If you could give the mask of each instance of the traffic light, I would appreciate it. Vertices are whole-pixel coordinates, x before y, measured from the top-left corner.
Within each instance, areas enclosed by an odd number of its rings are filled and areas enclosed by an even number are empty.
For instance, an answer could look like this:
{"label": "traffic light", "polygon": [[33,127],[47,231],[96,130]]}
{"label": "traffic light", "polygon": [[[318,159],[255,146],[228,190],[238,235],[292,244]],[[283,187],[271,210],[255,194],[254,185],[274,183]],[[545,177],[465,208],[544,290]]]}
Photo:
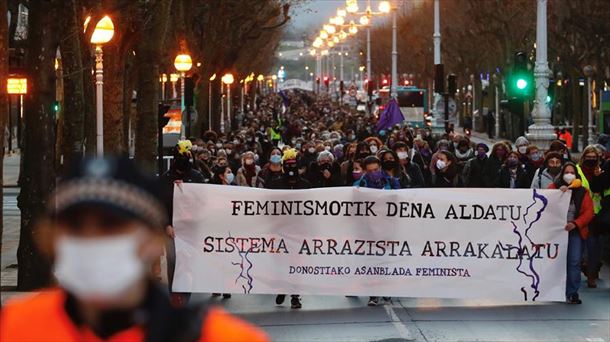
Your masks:
{"label": "traffic light", "polygon": [[185,83],[185,90],[184,95],[185,107],[189,107],[193,106],[194,102],[194,96],[195,80],[191,77],[187,77],[184,79]]}
{"label": "traffic light", "polygon": [[374,84],[372,80],[367,80],[366,85],[367,83],[367,93],[369,100],[369,102],[372,97],[373,96]]}
{"label": "traffic light", "polygon": [[434,66],[434,92],[440,94],[444,93],[445,89],[444,74],[444,65],[442,64],[438,64]]}
{"label": "traffic light", "polygon": [[556,83],[554,80],[549,80],[548,94],[547,95],[546,102],[548,106],[552,107],[554,104],[555,103]]}
{"label": "traffic light", "polygon": [[451,96],[455,95],[455,94],[457,91],[457,78],[455,74],[449,74],[447,77],[447,86],[448,94]]}
{"label": "traffic light", "polygon": [[509,80],[509,94],[513,97],[524,99],[530,98],[532,95],[534,87],[534,82],[533,75],[529,68],[527,56],[524,52],[517,52],[514,57],[514,63]]}
{"label": "traffic light", "polygon": [[323,81],[325,86],[328,88],[330,80],[328,76],[324,76]]}

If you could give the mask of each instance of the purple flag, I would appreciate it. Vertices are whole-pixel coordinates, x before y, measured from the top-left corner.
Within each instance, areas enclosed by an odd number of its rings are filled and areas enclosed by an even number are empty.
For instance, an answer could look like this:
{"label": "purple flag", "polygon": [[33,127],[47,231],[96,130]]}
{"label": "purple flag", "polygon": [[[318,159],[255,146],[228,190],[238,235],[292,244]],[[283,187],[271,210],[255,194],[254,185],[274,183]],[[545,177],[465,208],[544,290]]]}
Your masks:
{"label": "purple flag", "polygon": [[398,123],[403,123],[404,119],[403,115],[396,100],[392,98],[387,104],[384,111],[380,116],[378,122],[376,126],[376,131],[378,132],[381,130],[386,129]]}

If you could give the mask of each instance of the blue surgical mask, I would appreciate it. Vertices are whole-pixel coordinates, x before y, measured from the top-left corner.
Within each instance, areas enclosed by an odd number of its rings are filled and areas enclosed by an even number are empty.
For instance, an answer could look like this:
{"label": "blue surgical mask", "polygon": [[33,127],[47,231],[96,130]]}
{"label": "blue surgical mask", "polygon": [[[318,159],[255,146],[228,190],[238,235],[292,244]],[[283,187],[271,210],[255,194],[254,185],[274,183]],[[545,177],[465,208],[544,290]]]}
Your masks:
{"label": "blue surgical mask", "polygon": [[280,164],[281,162],[281,156],[279,155],[272,155],[270,158],[270,162],[274,164]]}
{"label": "blue surgical mask", "polygon": [[231,184],[232,183],[234,179],[234,174],[232,173],[230,173],[226,175],[226,180],[228,184]]}

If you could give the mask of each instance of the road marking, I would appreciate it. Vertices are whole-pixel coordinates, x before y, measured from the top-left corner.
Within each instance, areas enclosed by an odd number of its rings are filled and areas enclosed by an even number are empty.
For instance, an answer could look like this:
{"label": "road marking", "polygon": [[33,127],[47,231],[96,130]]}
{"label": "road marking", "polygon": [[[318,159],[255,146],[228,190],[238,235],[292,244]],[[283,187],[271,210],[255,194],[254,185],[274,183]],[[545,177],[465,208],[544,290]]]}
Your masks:
{"label": "road marking", "polygon": [[411,341],[415,340],[415,339],[407,328],[402,322],[397,315],[391,305],[384,305],[384,308],[386,312],[390,318],[392,322],[392,323],[397,330],[401,338],[405,339],[406,340]]}
{"label": "road marking", "polygon": [[596,337],[598,338],[586,338],[586,341],[589,342],[604,342],[606,341],[602,338]]}

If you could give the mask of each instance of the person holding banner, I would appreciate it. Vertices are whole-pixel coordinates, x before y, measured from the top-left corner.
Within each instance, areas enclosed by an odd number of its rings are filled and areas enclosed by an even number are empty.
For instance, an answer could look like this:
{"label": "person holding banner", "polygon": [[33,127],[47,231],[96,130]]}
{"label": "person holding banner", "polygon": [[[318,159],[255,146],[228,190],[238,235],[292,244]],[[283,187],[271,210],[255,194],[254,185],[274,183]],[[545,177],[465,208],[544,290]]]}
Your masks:
{"label": "person holding banner", "polygon": [[7,341],[153,341],[268,341],[267,336],[260,330],[220,309],[197,305],[175,307],[171,303],[166,290],[157,284],[150,268],[152,262],[160,257],[164,243],[163,229],[167,223],[166,211],[159,197],[160,187],[157,180],[137,171],[135,164],[129,159],[87,159],[75,167],[56,189],[48,203],[46,220],[39,225],[39,247],[53,262],[54,273],[58,283],[58,287],[8,301],[0,313],[0,341]]}
{"label": "person holding banner", "polygon": [[398,178],[393,177],[381,169],[381,161],[375,156],[369,156],[364,159],[364,166],[365,174],[353,184],[357,187],[363,186],[361,187],[390,190],[395,189],[400,189],[400,184]]}
{"label": "person holding banner", "polygon": [[[173,279],[175,268],[175,243],[174,245],[175,232],[171,222],[171,217],[173,210],[173,194],[175,185],[185,183],[205,183],[203,175],[194,169],[190,160],[190,148],[185,149],[180,147],[187,145],[181,141],[177,146],[177,152],[174,157],[174,161],[169,171],[161,176],[162,185],[165,187],[164,191],[165,197],[164,201],[170,216],[169,224],[165,228],[166,233],[169,238],[166,243],[167,272],[168,280],[168,286],[171,293]],[[171,298],[174,304],[178,306],[186,304],[190,298],[190,293],[172,293]]]}
{"label": "person holding banner", "polygon": [[568,161],[563,167],[555,181],[549,187],[549,189],[559,189],[564,192],[568,190],[572,190],[569,209],[568,208],[567,222],[564,228],[569,232],[567,258],[566,300],[567,304],[582,304],[578,292],[581,280],[581,259],[584,242],[589,235],[588,226],[594,217],[593,202],[588,190],[582,186],[581,178],[578,174],[576,165]]}
{"label": "person holding banner", "polygon": [[[400,184],[397,178],[393,177],[381,169],[381,162],[376,156],[367,156],[364,161],[364,174],[359,179],[355,181],[354,186],[358,187],[362,186],[368,188],[389,190],[396,189],[400,189]],[[377,306],[379,303],[379,296],[370,296],[369,299],[368,306]],[[382,150],[381,154],[384,154]]]}
{"label": "person holding banner", "polygon": [[[275,177],[275,178],[265,182],[265,188],[270,189],[286,189],[290,190],[299,189],[307,189],[311,188],[311,184],[298,173],[299,168],[297,159],[298,157],[298,152],[294,149],[287,149],[284,153],[282,158],[283,168],[283,176],[280,178]],[[302,303],[298,294],[291,294],[291,309],[298,309],[302,308]],[[285,299],[285,294],[278,294],[276,297],[276,305],[282,305]]]}

